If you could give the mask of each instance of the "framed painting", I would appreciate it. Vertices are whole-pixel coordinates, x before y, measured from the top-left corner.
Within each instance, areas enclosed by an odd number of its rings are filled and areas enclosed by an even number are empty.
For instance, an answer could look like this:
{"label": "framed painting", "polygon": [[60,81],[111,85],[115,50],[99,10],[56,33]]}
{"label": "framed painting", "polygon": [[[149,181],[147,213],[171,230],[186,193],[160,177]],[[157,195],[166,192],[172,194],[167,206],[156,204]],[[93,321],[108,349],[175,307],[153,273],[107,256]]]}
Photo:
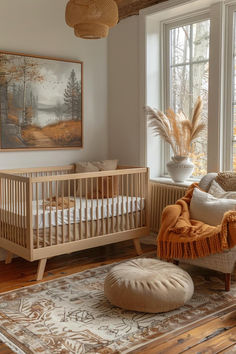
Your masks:
{"label": "framed painting", "polygon": [[0,127],[1,131],[0,140],[0,150],[4,151],[54,149],[68,149],[83,148],[83,63],[79,61],[68,60],[37,56],[6,52],[0,52]]}

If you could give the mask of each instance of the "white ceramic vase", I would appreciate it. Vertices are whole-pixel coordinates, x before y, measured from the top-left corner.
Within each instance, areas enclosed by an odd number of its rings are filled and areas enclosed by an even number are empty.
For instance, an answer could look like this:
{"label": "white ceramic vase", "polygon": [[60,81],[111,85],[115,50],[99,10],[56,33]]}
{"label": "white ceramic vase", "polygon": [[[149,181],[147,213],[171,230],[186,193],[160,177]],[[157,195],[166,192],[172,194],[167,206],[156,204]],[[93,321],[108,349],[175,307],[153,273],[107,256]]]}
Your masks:
{"label": "white ceramic vase", "polygon": [[167,169],[170,175],[174,182],[183,182],[188,178],[190,177],[194,169],[194,165],[189,158],[190,157],[182,156],[173,156],[171,162],[170,160],[167,164]]}

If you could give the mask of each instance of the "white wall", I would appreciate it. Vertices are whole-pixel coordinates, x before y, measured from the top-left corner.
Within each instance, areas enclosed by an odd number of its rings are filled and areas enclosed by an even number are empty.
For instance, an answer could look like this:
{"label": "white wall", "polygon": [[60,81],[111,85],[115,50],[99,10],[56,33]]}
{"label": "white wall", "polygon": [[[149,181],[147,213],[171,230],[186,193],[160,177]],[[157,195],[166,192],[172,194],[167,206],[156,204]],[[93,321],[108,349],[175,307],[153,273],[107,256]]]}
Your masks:
{"label": "white wall", "polygon": [[121,21],[118,25],[111,29],[108,39],[108,113],[109,135],[109,156],[113,158],[118,158],[122,164],[128,164],[139,165],[140,158],[139,153],[140,142],[139,137],[139,62],[138,58],[139,54],[139,45],[138,16],[133,16]]}
{"label": "white wall", "polygon": [[63,58],[78,59],[84,62],[84,148],[80,150],[36,151],[18,152],[0,152],[0,169],[9,168],[49,165],[61,165],[73,162],[79,160],[107,158],[108,154],[107,97],[107,40],[81,40],[74,36],[73,29],[69,28],[65,23],[64,14],[67,0],[42,0],[38,1],[26,0],[1,0],[0,5],[0,12],[1,16],[0,27],[0,50],[49,56]]}
{"label": "white wall", "polygon": [[65,6],[68,0],[42,0],[38,1],[26,0],[1,0],[0,5],[0,12],[1,16],[0,27],[0,50],[34,54],[63,58],[78,59],[84,61],[84,149],[80,150],[74,150],[11,152],[0,152],[0,169],[5,168],[26,167],[30,166],[53,165],[57,164],[61,165],[82,159],[97,159],[107,157],[108,150],[107,125],[107,40],[83,40],[74,36],[73,29],[68,27],[65,23]]}

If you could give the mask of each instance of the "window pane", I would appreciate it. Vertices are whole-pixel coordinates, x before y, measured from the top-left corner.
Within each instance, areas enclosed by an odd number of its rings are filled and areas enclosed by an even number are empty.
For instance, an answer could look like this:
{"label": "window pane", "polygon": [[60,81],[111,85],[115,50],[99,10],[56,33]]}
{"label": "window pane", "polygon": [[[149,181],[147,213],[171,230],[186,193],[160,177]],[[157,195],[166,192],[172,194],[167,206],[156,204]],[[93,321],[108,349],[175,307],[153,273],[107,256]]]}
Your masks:
{"label": "window pane", "polygon": [[171,36],[171,43],[174,43],[171,47],[171,63],[172,65],[184,63],[189,61],[190,53],[189,38],[190,40],[190,27],[189,25],[187,26],[178,27],[173,29],[172,29],[170,34]]}
{"label": "window pane", "polygon": [[175,111],[183,110],[185,112],[189,112],[190,107],[189,106],[189,93],[190,95],[189,88],[189,65],[185,65],[183,66],[179,66],[171,68],[171,75],[170,79],[171,83],[171,90],[170,94],[171,98],[171,108],[174,108]]}
{"label": "window pane", "polygon": [[193,87],[192,91],[193,97],[193,104],[199,96],[202,98],[203,104],[203,108],[201,118],[203,123],[205,123],[206,127],[205,131],[201,135],[193,144],[193,148],[192,159],[196,166],[194,173],[195,176],[199,176],[204,175],[207,171],[207,150],[208,132],[207,134],[208,128],[208,90],[209,68],[209,63],[207,62],[205,63],[193,64]]}
{"label": "window pane", "polygon": [[192,32],[193,38],[193,61],[199,61],[207,59],[209,59],[209,43],[210,25],[210,21],[202,21],[204,22],[199,22],[192,25],[192,29],[193,33]]}
{"label": "window pane", "polygon": [[236,171],[236,142],[234,142],[233,145],[233,170]]}
{"label": "window pane", "polygon": [[203,99],[203,106],[202,119],[206,126],[206,130],[192,145],[192,150],[191,157],[196,167],[193,176],[200,176],[207,173],[207,133],[208,111],[208,90],[209,68],[209,46],[210,24],[209,19],[186,26],[181,26],[170,30],[170,70],[169,95],[170,99],[169,106],[173,108],[176,112],[182,110],[186,116],[191,117],[194,105],[199,95]]}

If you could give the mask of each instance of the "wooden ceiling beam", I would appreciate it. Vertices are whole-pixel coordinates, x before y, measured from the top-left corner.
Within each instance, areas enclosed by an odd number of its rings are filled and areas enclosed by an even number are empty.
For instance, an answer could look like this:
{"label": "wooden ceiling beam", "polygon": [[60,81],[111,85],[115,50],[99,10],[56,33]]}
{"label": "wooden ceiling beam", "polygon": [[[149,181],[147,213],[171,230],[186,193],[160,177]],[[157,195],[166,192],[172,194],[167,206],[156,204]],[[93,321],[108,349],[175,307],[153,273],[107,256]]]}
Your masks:
{"label": "wooden ceiling beam", "polygon": [[121,20],[134,15],[138,15],[140,10],[162,2],[166,1],[168,0],[116,0],[119,10],[119,20]]}

